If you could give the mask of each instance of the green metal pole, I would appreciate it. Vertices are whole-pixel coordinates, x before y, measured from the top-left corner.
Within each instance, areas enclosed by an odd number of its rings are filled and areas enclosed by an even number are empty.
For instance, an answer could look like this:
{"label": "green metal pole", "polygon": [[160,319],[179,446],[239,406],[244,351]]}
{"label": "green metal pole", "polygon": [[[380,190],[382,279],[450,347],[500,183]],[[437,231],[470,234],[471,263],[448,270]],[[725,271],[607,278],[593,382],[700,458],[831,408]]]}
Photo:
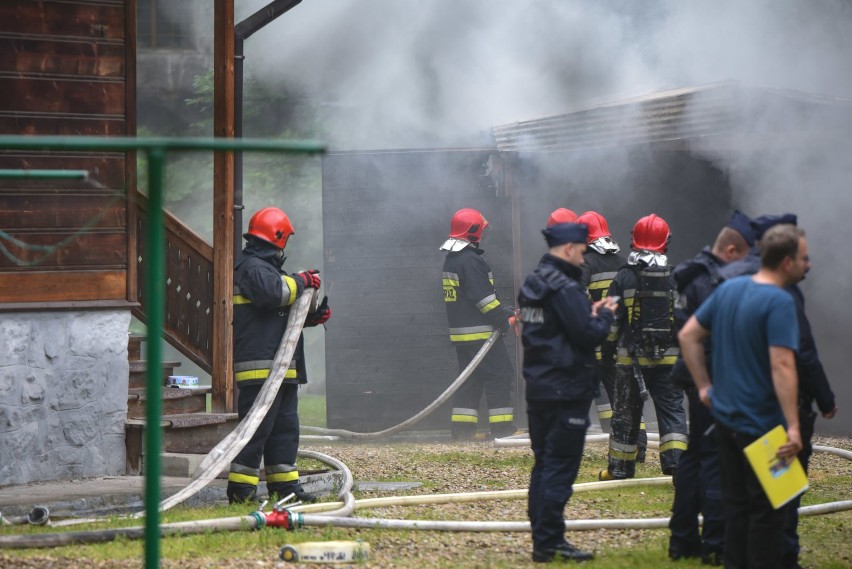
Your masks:
{"label": "green metal pole", "polygon": [[164,227],[162,214],[165,159],[165,147],[153,147],[147,153],[149,182],[148,195],[149,208],[147,242],[146,246],[147,268],[145,279],[145,292],[147,296],[147,349],[145,455],[145,569],[158,569],[160,553],[159,513],[161,462],[162,371],[162,354],[161,341],[164,322],[165,304],[164,290],[165,266],[164,252],[165,246]]}

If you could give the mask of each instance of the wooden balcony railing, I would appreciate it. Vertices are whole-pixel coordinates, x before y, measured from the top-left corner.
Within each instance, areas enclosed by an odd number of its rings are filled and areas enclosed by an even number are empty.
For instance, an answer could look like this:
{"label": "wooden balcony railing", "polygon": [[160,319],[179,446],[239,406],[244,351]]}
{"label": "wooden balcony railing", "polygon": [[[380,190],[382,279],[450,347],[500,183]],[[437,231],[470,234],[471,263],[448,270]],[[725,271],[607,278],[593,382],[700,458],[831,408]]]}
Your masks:
{"label": "wooden balcony railing", "polygon": [[[213,279],[213,250],[211,246],[169,212],[164,211],[166,254],[165,281],[162,285],[165,290],[165,324],[163,332],[164,338],[183,354],[208,373],[212,373]],[[133,316],[146,323],[146,292],[144,288],[144,279],[146,264],[144,249],[147,221],[147,201],[143,195],[137,193],[136,241],[137,285],[139,307],[133,309]]]}

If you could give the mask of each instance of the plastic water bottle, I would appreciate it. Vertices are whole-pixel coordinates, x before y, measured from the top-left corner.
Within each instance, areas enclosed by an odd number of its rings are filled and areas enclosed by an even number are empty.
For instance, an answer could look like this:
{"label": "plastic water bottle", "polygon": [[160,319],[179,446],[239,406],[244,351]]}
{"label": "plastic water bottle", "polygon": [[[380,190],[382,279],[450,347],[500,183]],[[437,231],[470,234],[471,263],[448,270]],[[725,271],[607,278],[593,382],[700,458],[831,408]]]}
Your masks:
{"label": "plastic water bottle", "polygon": [[369,543],[358,540],[356,541],[334,541],[306,542],[295,544],[286,544],[280,549],[279,554],[280,559],[290,562],[313,563],[355,563],[364,561],[368,558],[370,549]]}

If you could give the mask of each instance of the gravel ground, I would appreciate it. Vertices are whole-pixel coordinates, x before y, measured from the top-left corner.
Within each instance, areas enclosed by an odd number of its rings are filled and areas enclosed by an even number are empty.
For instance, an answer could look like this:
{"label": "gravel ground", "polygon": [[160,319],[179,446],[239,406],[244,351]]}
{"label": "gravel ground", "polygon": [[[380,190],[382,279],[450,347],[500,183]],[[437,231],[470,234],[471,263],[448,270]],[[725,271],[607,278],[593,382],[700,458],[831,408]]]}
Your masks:
{"label": "gravel ground", "polygon": [[[493,453],[502,457],[528,458],[530,454],[527,447],[496,448],[489,443],[437,443],[380,445],[376,444],[309,444],[304,447],[336,457],[348,466],[358,481],[428,481],[428,485],[395,493],[399,495],[463,492],[526,488],[529,469],[491,466],[481,458]],[[534,567],[529,558],[531,537],[526,533],[422,532],[383,531],[370,533],[371,556],[369,562],[358,567],[489,567],[496,558],[513,567]],[[511,521],[526,520],[526,500],[504,500],[409,507],[391,507],[361,511],[357,515],[387,518]],[[8,556],[0,552],[0,568],[45,569],[49,568],[76,569],[107,569],[142,566],[141,562],[85,560],[62,557],[60,549],[37,557],[22,558]],[[662,530],[578,531],[569,537],[578,547],[599,552],[615,547],[632,547],[659,537]],[[229,556],[225,558],[162,560],[161,566],[168,569],[187,568],[226,567],[230,569],[293,568],[298,566],[267,557],[263,559]],[[608,510],[611,502],[586,494],[583,500],[571,500],[566,510],[567,519],[604,518],[618,517]],[[821,472],[852,475],[852,461],[820,452],[812,460],[812,479],[817,482]],[[852,449],[852,438],[816,438],[815,444]],[[387,496],[388,492],[361,492],[359,498]],[[417,460],[425,454],[446,456],[446,460]],[[648,464],[659,464],[656,452],[649,450]],[[595,466],[599,465],[602,451],[593,448]],[[349,530],[350,539],[357,539],[362,530]],[[471,465],[463,456],[474,457]]]}

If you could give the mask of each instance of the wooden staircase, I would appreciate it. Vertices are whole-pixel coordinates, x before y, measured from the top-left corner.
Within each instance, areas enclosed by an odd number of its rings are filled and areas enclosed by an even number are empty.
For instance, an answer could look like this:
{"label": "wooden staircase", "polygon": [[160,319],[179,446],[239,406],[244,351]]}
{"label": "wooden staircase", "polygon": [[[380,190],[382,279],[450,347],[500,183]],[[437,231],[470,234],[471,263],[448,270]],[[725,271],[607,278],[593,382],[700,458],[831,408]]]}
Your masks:
{"label": "wooden staircase", "polygon": [[[162,331],[164,340],[207,373],[213,374],[213,247],[172,214],[163,210],[165,235],[165,318]],[[208,389],[189,389],[164,387],[162,397],[163,453],[206,454],[238,425],[237,413],[206,413],[207,400],[210,395],[219,408],[232,408],[228,403],[230,393]],[[128,394],[128,414],[126,422],[127,474],[136,474],[141,472],[146,411],[146,363],[142,358],[140,346],[145,336],[130,335],[128,345],[128,357],[130,364],[130,380]],[[148,218],[148,206],[146,196],[136,192],[136,283],[138,306],[132,309],[133,316],[146,324],[148,297],[145,288],[147,261],[145,247]],[[164,383],[180,362],[164,362],[162,374]]]}
{"label": "wooden staircase", "polygon": [[[211,388],[188,389],[163,387],[162,406],[163,452],[185,454],[206,454],[238,424],[237,413],[206,413],[207,395],[211,392]],[[146,399],[145,386],[147,369],[146,362],[141,359],[141,343],[146,336],[133,334],[128,338],[128,355],[130,370],[126,427],[127,474],[140,474],[142,469],[142,458],[144,450],[144,436],[146,409]],[[174,374],[174,369],[180,366],[180,362],[163,362],[163,386],[169,376]]]}

